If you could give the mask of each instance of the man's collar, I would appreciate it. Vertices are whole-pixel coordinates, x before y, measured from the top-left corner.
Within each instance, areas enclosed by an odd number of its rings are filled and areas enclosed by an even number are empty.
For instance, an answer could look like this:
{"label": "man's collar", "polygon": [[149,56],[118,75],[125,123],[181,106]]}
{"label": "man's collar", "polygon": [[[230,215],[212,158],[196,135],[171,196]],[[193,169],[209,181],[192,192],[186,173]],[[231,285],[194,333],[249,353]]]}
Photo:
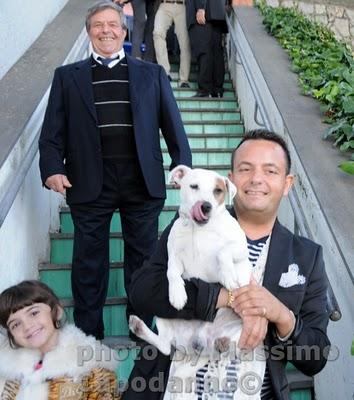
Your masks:
{"label": "man's collar", "polygon": [[[117,58],[117,59],[112,61],[109,65],[110,68],[114,66],[124,58],[125,58],[125,52],[123,47],[119,52],[114,53],[109,57],[112,58]],[[99,59],[100,57],[104,57],[93,50],[92,51],[92,55],[96,62],[100,63],[101,65],[101,61]]]}

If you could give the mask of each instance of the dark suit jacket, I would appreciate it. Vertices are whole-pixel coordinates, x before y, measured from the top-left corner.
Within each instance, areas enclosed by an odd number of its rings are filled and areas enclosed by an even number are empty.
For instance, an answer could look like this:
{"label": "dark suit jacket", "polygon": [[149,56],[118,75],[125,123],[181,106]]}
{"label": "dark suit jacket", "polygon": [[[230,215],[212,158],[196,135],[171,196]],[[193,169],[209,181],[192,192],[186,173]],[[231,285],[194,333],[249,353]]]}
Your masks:
{"label": "dark suit jacket", "polygon": [[225,29],[225,33],[227,31],[225,17],[225,7],[228,1],[224,0],[186,0],[186,9],[187,29],[189,29],[192,25],[196,24],[196,13],[198,9],[204,9],[206,17],[207,22],[212,22],[224,25]]}
{"label": "dark suit jacket", "polygon": [[[330,344],[326,332],[328,321],[328,315],[326,309],[326,300],[327,282],[322,255],[321,247],[308,239],[295,236],[277,221],[273,228],[265,271],[263,285],[290,309],[294,312],[296,319],[296,324],[294,332],[285,344],[277,338],[274,325],[269,324],[265,344],[267,350],[272,352],[272,357],[267,357],[267,362],[277,400],[289,399],[289,391],[285,373],[285,366],[289,360],[301,371],[307,375],[313,375],[322,370],[326,363],[326,348]],[[186,282],[186,288],[188,295],[187,305],[179,312],[171,306],[168,299],[168,283],[166,273],[168,256],[167,249],[167,240],[172,224],[165,230],[151,259],[133,275],[130,291],[130,299],[136,311],[143,311],[164,318],[179,318],[212,321],[217,313],[215,308],[220,288],[220,285],[206,283],[196,278]],[[135,378],[140,376],[148,380],[162,372],[167,380],[170,363],[169,357],[160,354],[155,360],[146,360],[142,358],[136,362],[130,378],[130,384]],[[278,286],[281,274],[288,271],[288,266],[294,263],[299,266],[299,273],[305,276],[306,282],[302,285],[297,285],[286,288]],[[161,391],[145,391],[140,394],[135,392],[130,388],[124,396],[124,400],[156,400],[162,398]],[[307,351],[295,353],[299,346],[317,346],[319,355],[311,354]],[[231,214],[235,216],[232,209]]]}
{"label": "dark suit jacket", "polygon": [[[56,174],[66,174],[73,187],[67,191],[67,203],[72,204],[86,202],[96,199],[101,190],[103,178],[103,164],[101,154],[101,141],[93,95],[91,69],[91,58],[57,68],[55,72],[39,143],[41,176],[44,183],[49,176]],[[127,55],[130,93],[135,138],[138,158],[148,191],[152,197],[165,198],[165,182],[159,132],[159,128],[165,138],[172,161],[171,168],[179,164],[191,165],[191,153],[178,108],[170,84],[162,67],[157,65],[134,59]]]}

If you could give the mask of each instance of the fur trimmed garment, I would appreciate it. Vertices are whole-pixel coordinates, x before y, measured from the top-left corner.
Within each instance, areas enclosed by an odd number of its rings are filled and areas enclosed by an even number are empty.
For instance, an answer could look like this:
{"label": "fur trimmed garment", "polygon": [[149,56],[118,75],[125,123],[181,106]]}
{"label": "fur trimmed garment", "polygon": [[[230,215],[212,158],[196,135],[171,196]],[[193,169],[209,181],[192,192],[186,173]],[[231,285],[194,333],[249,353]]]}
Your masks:
{"label": "fur trimmed garment", "polygon": [[[39,350],[22,348],[12,349],[9,344],[7,337],[0,337],[0,399],[14,400],[100,400],[119,399],[115,371],[117,367],[114,351],[106,346],[101,344],[93,336],[87,336],[80,330],[73,325],[68,324],[59,331],[59,341],[57,347],[46,353],[43,358]],[[42,359],[42,366],[36,369],[35,367]]]}

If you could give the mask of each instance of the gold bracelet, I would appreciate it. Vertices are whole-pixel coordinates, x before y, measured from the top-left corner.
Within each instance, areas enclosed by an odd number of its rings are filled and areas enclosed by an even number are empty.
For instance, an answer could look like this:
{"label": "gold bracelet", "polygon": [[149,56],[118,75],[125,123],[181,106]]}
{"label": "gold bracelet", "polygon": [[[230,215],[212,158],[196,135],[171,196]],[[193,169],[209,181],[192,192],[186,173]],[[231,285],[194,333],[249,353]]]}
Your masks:
{"label": "gold bracelet", "polygon": [[232,308],[232,305],[235,299],[231,290],[228,290],[228,294],[227,307],[228,307]]}

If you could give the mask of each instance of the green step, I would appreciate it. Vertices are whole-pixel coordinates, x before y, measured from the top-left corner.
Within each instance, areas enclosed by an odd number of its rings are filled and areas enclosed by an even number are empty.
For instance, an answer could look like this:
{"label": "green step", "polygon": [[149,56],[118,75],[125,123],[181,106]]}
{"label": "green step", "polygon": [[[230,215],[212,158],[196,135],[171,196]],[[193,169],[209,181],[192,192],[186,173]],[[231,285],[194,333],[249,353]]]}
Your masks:
{"label": "green step", "polygon": [[[41,281],[51,286],[59,298],[67,299],[72,297],[71,284],[67,284],[71,282],[71,264],[46,264],[41,266]],[[124,272],[121,263],[111,265],[110,268],[108,292],[107,296],[112,298],[116,297],[125,298],[126,294],[124,286]]]}
{"label": "green step", "polygon": [[[197,71],[192,71],[190,72],[189,81],[196,81],[198,76],[198,75]],[[172,71],[170,74],[172,78],[174,81],[178,81],[179,77],[179,75],[177,71]],[[224,76],[224,80],[226,81],[230,80],[230,76],[229,72],[226,72]]]}
{"label": "green step", "polygon": [[[50,260],[51,263],[61,264],[64,263],[70,263],[72,259],[73,243],[73,233],[51,233],[50,236],[51,245]],[[119,233],[110,233],[110,252],[109,256],[110,258],[110,262],[120,262],[123,260],[124,250],[122,235]]]}
{"label": "green step", "polygon": [[[217,135],[219,134],[211,135],[196,134],[192,135],[188,135],[188,141],[192,151],[195,149],[202,149],[223,148],[227,148],[234,149],[238,145],[242,138],[241,134],[229,134]],[[161,148],[163,149],[167,149],[167,146],[163,138],[160,140]]]}
{"label": "green step", "polygon": [[[196,168],[201,168],[210,170],[214,171],[223,176],[228,176],[228,174],[230,171],[230,161],[229,163],[225,165],[213,166],[212,167],[205,165],[193,166]],[[165,181],[168,182],[170,172],[168,167],[166,166],[164,167],[165,171]],[[231,162],[231,157],[230,160]]]}
{"label": "green step", "polygon": [[[74,227],[69,208],[65,207],[61,209],[60,218],[60,233],[70,233],[74,232]],[[165,207],[159,217],[159,230],[163,230],[171,221],[174,217],[177,210],[176,207]],[[121,232],[121,223],[120,216],[118,212],[114,212],[111,222],[110,231],[113,232]]]}
{"label": "green step", "polygon": [[210,122],[209,124],[205,122],[201,125],[195,122],[189,122],[184,122],[184,127],[187,135],[192,134],[218,134],[222,135],[229,134],[240,134],[244,132],[244,126],[239,122],[231,123],[229,122],[225,123],[218,121],[214,123]]}
{"label": "green step", "polygon": [[[182,89],[175,89],[174,91],[174,95],[176,99],[183,98],[189,98],[195,95],[196,95],[196,89],[180,88]],[[234,91],[230,89],[231,90],[225,90],[223,94],[223,99],[227,99],[229,98],[236,99]],[[217,99],[216,99],[217,101],[219,100]]]}
{"label": "green step", "polygon": [[[179,70],[180,64],[179,66],[179,61],[175,63],[170,61],[170,71],[173,72],[178,72]],[[198,65],[193,63],[191,63],[190,67],[190,71],[193,72],[199,71],[198,70]]]}
{"label": "green step", "polygon": [[[209,149],[206,151],[203,149],[195,149],[192,154],[192,158],[193,166],[196,167],[199,165],[208,165],[212,166],[217,165],[226,165],[230,163],[232,149]],[[171,162],[171,158],[169,154],[164,149],[163,154],[163,163],[169,165]]]}
{"label": "green step", "polygon": [[178,107],[181,108],[205,109],[218,110],[223,109],[236,110],[240,108],[236,99],[228,98],[217,99],[207,98],[200,98],[182,97],[176,99]]}
{"label": "green step", "polygon": [[[129,330],[126,318],[125,308],[126,308],[125,304],[114,304],[112,299],[107,298],[107,301],[103,311],[103,317],[105,328],[105,336],[124,336],[128,335]],[[73,323],[73,305],[69,306],[64,306],[68,322]],[[108,304],[111,302],[112,304]]]}
{"label": "green step", "polygon": [[[225,81],[223,86],[225,90],[226,89],[233,89],[233,85],[231,81]],[[191,90],[192,89],[197,89],[198,87],[198,86],[197,82],[189,82]],[[171,83],[171,87],[174,89],[178,89],[178,82],[176,81],[172,81]]]}
{"label": "green step", "polygon": [[219,110],[215,111],[209,110],[203,110],[205,109],[199,110],[188,109],[186,111],[180,109],[180,111],[183,122],[190,121],[197,121],[201,123],[204,121],[214,120],[212,121],[240,121],[241,119],[240,111],[234,110]]}

